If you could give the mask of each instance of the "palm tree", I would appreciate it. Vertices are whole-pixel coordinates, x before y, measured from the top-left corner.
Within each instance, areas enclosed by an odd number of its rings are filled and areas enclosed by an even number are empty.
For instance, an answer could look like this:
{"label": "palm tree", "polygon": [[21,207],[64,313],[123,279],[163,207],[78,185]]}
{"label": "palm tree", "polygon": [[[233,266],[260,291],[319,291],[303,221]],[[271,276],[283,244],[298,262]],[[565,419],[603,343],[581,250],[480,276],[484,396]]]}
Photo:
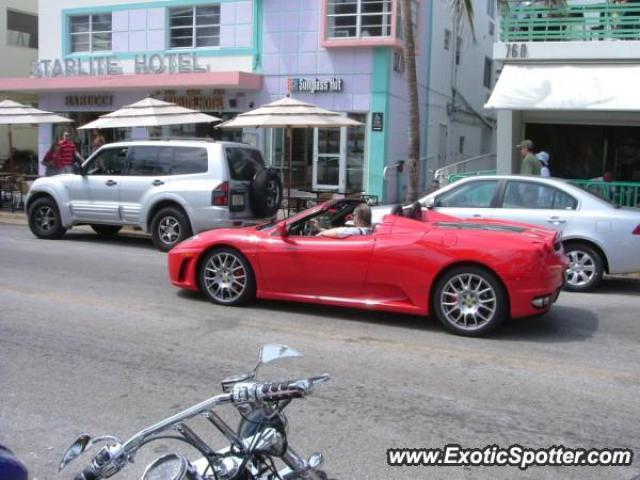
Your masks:
{"label": "palm tree", "polygon": [[[413,202],[418,199],[420,140],[420,128],[419,101],[415,53],[415,43],[412,0],[400,0],[402,23],[402,30],[404,42],[404,61],[408,94],[409,114],[408,157],[406,165],[409,180],[405,197],[405,202]],[[472,0],[450,0],[452,12],[454,13],[454,21],[458,24],[462,22],[468,27],[475,43],[475,33],[473,17],[474,13]],[[505,0],[497,0],[501,3]]]}
{"label": "palm tree", "polygon": [[420,151],[420,130],[419,103],[416,65],[415,56],[415,43],[413,21],[412,0],[401,0],[402,29],[404,42],[404,60],[408,94],[409,114],[409,141],[408,158],[406,163],[409,181],[406,192],[405,201],[412,202],[416,200],[418,196],[418,191],[419,175],[418,162]]}

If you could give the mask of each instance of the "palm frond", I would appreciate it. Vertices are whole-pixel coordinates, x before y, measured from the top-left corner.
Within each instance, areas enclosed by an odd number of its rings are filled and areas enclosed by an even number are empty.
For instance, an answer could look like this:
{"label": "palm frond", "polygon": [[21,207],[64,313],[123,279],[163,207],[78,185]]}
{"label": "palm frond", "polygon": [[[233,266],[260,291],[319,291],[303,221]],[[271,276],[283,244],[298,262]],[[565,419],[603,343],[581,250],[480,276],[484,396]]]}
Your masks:
{"label": "palm frond", "polygon": [[474,21],[474,11],[473,0],[449,0],[451,11],[454,17],[454,21],[460,24],[463,30],[468,29],[475,44],[477,40],[476,37]]}

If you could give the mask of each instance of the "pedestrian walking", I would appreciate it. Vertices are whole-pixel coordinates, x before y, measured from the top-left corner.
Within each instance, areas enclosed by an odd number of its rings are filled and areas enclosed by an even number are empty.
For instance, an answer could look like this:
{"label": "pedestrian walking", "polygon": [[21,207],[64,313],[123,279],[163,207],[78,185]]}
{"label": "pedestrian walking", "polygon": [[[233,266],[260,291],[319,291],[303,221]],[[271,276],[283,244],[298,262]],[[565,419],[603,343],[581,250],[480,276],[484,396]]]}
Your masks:
{"label": "pedestrian walking", "polygon": [[58,153],[58,166],[61,173],[72,173],[74,164],[77,161],[81,162],[84,160],[77,151],[75,143],[71,140],[71,134],[68,130],[63,133],[62,139],[58,143],[59,152]]}
{"label": "pedestrian walking", "polygon": [[523,159],[520,170],[520,174],[525,175],[533,175],[535,176],[540,175],[541,166],[539,161],[533,153],[534,149],[534,145],[531,140],[525,139],[520,142],[516,147],[516,148],[520,149],[520,152]]}
{"label": "pedestrian walking", "polygon": [[550,177],[551,175],[549,166],[550,156],[548,152],[544,151],[540,151],[540,152],[536,154],[536,157],[540,163],[540,176],[545,177]]}
{"label": "pedestrian walking", "polygon": [[60,173],[59,164],[59,147],[58,142],[53,142],[50,148],[45,155],[41,162],[45,167],[45,176],[51,176],[56,175]]}
{"label": "pedestrian walking", "polygon": [[92,153],[99,149],[101,147],[106,143],[106,139],[102,133],[99,129],[95,129],[92,131],[91,150]]}

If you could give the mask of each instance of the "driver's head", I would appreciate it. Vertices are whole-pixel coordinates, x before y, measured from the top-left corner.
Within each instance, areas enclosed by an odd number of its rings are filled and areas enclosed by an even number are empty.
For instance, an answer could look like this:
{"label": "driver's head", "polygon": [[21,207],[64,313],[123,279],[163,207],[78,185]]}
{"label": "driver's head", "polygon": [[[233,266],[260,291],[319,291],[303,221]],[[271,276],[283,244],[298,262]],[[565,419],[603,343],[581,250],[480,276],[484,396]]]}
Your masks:
{"label": "driver's head", "polygon": [[371,210],[369,206],[365,204],[360,204],[354,211],[354,222],[355,226],[360,227],[371,227],[371,216],[372,218]]}

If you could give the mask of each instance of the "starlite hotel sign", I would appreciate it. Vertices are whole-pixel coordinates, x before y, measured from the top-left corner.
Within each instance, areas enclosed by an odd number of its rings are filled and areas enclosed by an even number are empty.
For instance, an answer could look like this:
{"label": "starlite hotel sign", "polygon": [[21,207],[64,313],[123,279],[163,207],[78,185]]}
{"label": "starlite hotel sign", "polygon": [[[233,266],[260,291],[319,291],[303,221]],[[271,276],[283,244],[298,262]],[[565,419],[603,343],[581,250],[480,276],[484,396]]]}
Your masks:
{"label": "starlite hotel sign", "polygon": [[114,56],[89,57],[83,58],[48,59],[33,61],[31,68],[31,77],[93,76],[131,74],[152,74],[209,72],[209,65],[202,65],[195,53],[167,53],[165,54],[143,54],[135,55],[132,62],[125,63]]}

